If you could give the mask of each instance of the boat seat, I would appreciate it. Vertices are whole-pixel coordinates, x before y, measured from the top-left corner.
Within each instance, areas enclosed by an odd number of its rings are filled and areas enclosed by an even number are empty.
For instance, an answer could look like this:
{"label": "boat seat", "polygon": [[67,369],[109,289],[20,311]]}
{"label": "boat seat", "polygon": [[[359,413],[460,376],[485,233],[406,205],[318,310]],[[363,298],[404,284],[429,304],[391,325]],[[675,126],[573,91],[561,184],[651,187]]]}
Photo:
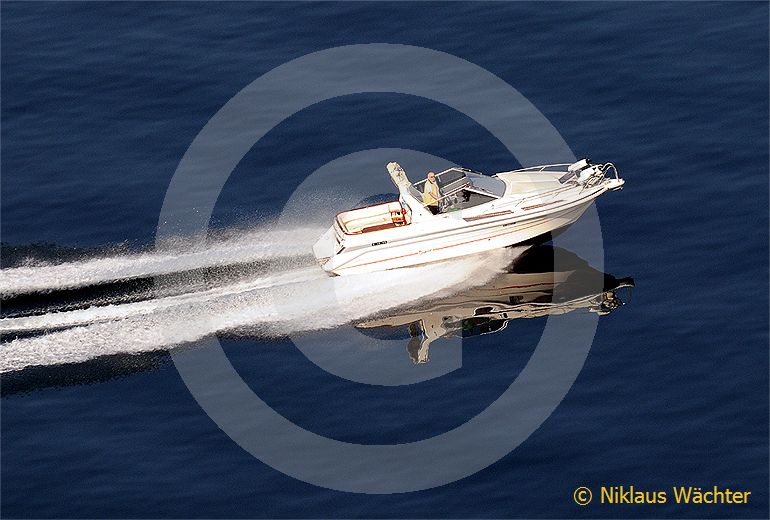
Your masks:
{"label": "boat seat", "polygon": [[370,232],[375,231],[397,227],[393,222],[389,223],[378,225],[366,227],[361,230],[361,233],[366,233]]}
{"label": "boat seat", "polygon": [[408,225],[411,220],[409,215],[405,213],[399,201],[392,202],[360,208],[341,213],[337,215],[337,221],[342,231],[347,234],[359,234],[364,233]]}

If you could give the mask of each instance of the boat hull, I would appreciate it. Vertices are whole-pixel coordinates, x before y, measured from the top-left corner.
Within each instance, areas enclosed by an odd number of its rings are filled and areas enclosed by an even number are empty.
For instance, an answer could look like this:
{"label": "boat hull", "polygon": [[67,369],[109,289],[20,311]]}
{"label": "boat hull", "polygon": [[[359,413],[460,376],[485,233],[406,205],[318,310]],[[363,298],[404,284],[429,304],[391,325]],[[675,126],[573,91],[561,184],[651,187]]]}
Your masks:
{"label": "boat hull", "polygon": [[565,229],[579,219],[593,201],[594,197],[586,202],[545,216],[522,219],[509,218],[500,219],[488,224],[482,224],[453,232],[437,233],[427,236],[422,239],[404,240],[402,245],[389,243],[338,253],[327,260],[322,266],[324,270],[333,275],[351,275],[413,266],[477,254],[532,241],[540,236]]}

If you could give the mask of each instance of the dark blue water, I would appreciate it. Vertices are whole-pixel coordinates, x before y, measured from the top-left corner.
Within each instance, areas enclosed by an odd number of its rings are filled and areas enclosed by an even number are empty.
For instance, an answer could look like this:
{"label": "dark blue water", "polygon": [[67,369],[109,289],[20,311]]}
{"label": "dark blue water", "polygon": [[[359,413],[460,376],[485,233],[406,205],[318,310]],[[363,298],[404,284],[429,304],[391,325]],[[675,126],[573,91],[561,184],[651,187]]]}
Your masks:
{"label": "dark blue water", "polygon": [[[414,493],[374,496],[332,491],[294,480],[268,467],[238,447],[202,412],[163,351],[63,366],[49,365],[2,376],[2,514],[7,517],[499,517],[670,517],[767,518],[768,508],[768,8],[766,3],[362,4],[2,3],[2,232],[4,267],[17,265],[25,257],[60,260],[152,245],[165,192],[179,160],[202,127],[239,90],[277,65],[317,50],[354,43],[387,42],[423,46],[456,55],[485,68],[515,87],[552,122],[576,154],[619,164],[627,189],[599,200],[607,272],[636,279],[633,302],[600,320],[597,336],[576,383],[550,418],[520,447],[490,467],[452,484]],[[427,382],[399,388],[355,384],[319,370],[287,340],[224,338],[224,348],[244,379],[273,408],[310,431],[348,442],[393,444],[427,438],[462,424],[501,394],[524,366],[543,327],[542,319],[511,321],[503,332],[466,340],[461,370]],[[238,165],[216,203],[212,228],[249,228],[276,215],[300,182],[318,167],[344,154],[378,147],[412,147],[488,173],[518,165],[501,143],[466,116],[427,100],[393,94],[367,94],[321,102],[287,119],[256,144]],[[633,485],[648,491],[678,485],[718,486],[752,491],[748,505],[577,507],[571,493],[577,486]]]}

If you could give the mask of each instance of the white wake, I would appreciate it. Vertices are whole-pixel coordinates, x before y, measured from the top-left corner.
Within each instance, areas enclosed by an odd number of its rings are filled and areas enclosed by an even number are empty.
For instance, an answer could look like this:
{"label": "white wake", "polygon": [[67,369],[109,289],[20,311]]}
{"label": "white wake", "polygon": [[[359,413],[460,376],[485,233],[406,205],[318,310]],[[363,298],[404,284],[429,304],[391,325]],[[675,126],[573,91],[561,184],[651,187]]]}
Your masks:
{"label": "white wake", "polygon": [[109,256],[55,265],[33,265],[0,270],[0,295],[6,297],[21,294],[71,289],[104,283],[176,273],[197,269],[306,255],[310,254],[310,246],[326,229],[309,227],[287,230],[254,231],[229,238],[221,239],[191,252],[182,244],[168,243],[163,251],[138,254]]}
{"label": "white wake", "polygon": [[[509,263],[515,253],[509,249],[432,265],[363,275],[330,278],[318,268],[298,268],[278,273],[266,273],[252,280],[233,283],[213,289],[131,303],[25,317],[0,320],[0,332],[7,333],[72,327],[38,336],[11,340],[0,347],[0,373],[19,370],[25,367],[82,362],[103,355],[146,352],[190,343],[223,331],[256,330],[265,335],[280,335],[335,327],[454,288],[462,288],[485,283]],[[204,258],[213,262],[214,258],[197,257],[198,266]],[[125,272],[137,273],[136,264]],[[156,263],[153,268],[157,271],[160,265]],[[94,264],[83,262],[93,269]]]}

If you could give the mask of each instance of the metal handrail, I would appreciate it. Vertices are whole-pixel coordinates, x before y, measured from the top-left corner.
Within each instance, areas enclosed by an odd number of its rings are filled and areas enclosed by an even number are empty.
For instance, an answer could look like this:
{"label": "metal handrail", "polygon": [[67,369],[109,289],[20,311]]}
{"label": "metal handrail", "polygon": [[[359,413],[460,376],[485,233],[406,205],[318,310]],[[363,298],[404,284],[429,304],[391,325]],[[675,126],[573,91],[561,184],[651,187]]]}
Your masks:
{"label": "metal handrail", "polygon": [[505,172],[500,172],[503,173],[526,172],[541,172],[548,168],[553,167],[560,167],[569,166],[573,163],[557,163],[553,164],[534,166],[528,167],[512,170]]}
{"label": "metal handrail", "polygon": [[602,173],[606,173],[610,168],[614,171],[616,180],[619,180],[619,173],[617,167],[612,163],[606,163],[601,167]]}

